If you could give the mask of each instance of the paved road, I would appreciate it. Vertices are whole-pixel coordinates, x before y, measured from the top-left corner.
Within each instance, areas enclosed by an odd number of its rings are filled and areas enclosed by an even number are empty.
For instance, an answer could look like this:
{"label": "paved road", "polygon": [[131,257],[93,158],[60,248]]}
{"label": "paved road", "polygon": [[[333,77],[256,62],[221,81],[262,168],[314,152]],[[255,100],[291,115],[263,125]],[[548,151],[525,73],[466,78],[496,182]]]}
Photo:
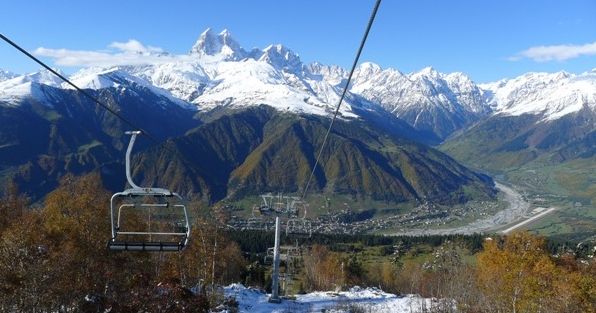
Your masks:
{"label": "paved road", "polygon": [[522,226],[542,217],[556,210],[556,208],[549,208],[537,214],[532,216],[527,219],[515,224],[512,226],[506,229],[501,231],[501,233],[506,234]]}
{"label": "paved road", "polygon": [[[483,219],[477,220],[467,225],[455,228],[437,229],[416,229],[395,233],[395,235],[434,235],[457,234],[467,234],[487,232],[493,232],[507,225],[523,218],[530,213],[530,204],[526,201],[520,193],[509,187],[495,181],[496,186],[504,195],[504,200],[509,203],[508,207],[492,216]],[[524,223],[523,221],[519,223]]]}

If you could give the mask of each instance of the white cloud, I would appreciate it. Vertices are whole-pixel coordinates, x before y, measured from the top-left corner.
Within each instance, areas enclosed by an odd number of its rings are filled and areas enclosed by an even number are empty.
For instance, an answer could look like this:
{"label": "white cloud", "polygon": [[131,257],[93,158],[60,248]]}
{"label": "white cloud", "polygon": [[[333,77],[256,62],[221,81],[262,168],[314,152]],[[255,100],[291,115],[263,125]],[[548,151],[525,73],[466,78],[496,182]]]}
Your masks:
{"label": "white cloud", "polygon": [[39,47],[32,53],[38,56],[53,58],[55,65],[76,67],[81,66],[85,67],[92,66],[104,67],[124,65],[132,65],[155,64],[173,62],[179,60],[187,59],[189,55],[171,55],[166,53],[159,47],[146,46],[136,40],[132,39],[126,42],[114,42],[109,45],[109,50],[96,51],[82,50],[54,49]]}
{"label": "white cloud", "polygon": [[158,47],[146,46],[140,42],[131,38],[128,42],[114,42],[109,45],[110,48],[114,48],[120,50],[124,52],[141,53],[162,53],[164,50]]}
{"label": "white cloud", "polygon": [[562,61],[575,58],[582,56],[587,56],[596,55],[596,42],[580,45],[562,45],[540,46],[532,47],[520,52],[514,56],[507,58],[511,61],[517,61],[524,58],[532,59],[537,62],[543,62],[556,60],[557,61]]}

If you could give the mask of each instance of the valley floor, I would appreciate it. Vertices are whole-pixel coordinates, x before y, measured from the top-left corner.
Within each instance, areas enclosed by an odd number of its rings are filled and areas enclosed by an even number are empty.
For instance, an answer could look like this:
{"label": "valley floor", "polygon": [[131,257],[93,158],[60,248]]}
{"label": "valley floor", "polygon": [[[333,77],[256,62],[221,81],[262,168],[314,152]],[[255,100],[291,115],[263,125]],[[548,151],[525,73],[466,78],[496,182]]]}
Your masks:
{"label": "valley floor", "polygon": [[464,234],[481,233],[495,231],[515,222],[523,223],[526,217],[532,218],[531,214],[531,207],[529,202],[525,200],[523,196],[519,192],[512,188],[501,183],[496,182],[496,187],[503,195],[504,201],[508,203],[507,208],[489,217],[477,220],[467,225],[453,228],[433,229],[413,229],[402,232],[394,233],[396,235],[436,235],[459,234]]}
{"label": "valley floor", "polygon": [[351,312],[358,308],[365,312],[394,313],[402,313],[419,312],[432,306],[434,301],[413,295],[398,296],[393,294],[387,293],[375,288],[365,288],[353,287],[349,291],[333,292],[314,292],[295,296],[295,299],[283,299],[280,304],[268,303],[269,295],[259,290],[245,287],[240,284],[233,284],[225,287],[225,295],[234,297],[238,301],[239,307],[239,312],[252,312],[256,313],[283,312]]}

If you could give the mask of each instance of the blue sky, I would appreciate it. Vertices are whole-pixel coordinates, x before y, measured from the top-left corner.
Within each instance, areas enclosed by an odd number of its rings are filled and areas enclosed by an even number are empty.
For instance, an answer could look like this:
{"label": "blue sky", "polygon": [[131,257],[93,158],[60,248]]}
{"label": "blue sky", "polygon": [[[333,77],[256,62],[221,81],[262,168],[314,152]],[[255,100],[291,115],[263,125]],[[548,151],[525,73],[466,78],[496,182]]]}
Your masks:
{"label": "blue sky", "polygon": [[[0,14],[0,31],[30,51],[40,48],[97,51],[106,51],[111,43],[136,39],[145,45],[159,47],[173,54],[185,54],[203,30],[211,26],[217,33],[226,27],[244,48],[263,47],[273,43],[282,43],[299,54],[304,62],[319,61],[326,64],[337,64],[347,68],[351,64],[374,1],[354,0],[331,1],[313,0],[291,1],[142,1],[138,0],[66,1],[24,1],[4,0]],[[596,68],[596,0],[488,1],[410,1],[384,0],[360,61],[372,61],[384,67],[392,67],[407,73],[430,65],[442,72],[462,71],[478,82],[486,82],[519,75],[529,71],[555,71],[564,70],[577,73]],[[5,43],[0,42],[0,68],[20,73],[35,71],[38,67]],[[57,66],[69,73],[77,68]],[[54,59],[42,58],[52,64]]]}

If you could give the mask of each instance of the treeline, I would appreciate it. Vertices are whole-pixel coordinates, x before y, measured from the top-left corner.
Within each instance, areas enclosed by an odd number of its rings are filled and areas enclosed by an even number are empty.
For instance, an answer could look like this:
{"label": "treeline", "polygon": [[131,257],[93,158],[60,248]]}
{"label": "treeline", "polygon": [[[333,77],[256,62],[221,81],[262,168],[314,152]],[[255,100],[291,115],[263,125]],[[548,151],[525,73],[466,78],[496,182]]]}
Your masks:
{"label": "treeline", "polygon": [[239,247],[212,223],[196,221],[193,229],[191,245],[181,253],[109,252],[106,245],[110,235],[109,203],[110,195],[102,186],[97,175],[90,175],[78,178],[68,176],[63,179],[59,188],[47,196],[41,208],[29,209],[27,199],[13,186],[9,187],[0,201],[0,312],[206,312],[211,308],[225,301],[220,289],[215,286],[242,280],[246,264]]}
{"label": "treeline", "polygon": [[[387,236],[364,234],[357,235],[333,234],[325,234],[313,233],[311,237],[307,238],[298,238],[286,236],[282,229],[281,239],[283,244],[297,244],[302,246],[315,244],[329,246],[333,250],[340,250],[347,244],[358,244],[366,247],[381,246],[391,246],[397,244],[404,244],[411,246],[426,244],[436,247],[446,242],[456,241],[464,244],[472,250],[475,251],[481,250],[484,236],[480,234],[466,235],[440,235],[418,236]],[[239,244],[243,251],[253,253],[261,253],[266,252],[267,248],[272,247],[274,240],[274,235],[273,231],[248,230],[227,230],[230,239],[235,241]]]}
{"label": "treeline", "polygon": [[[474,253],[482,249],[486,235],[481,234],[461,235],[463,234],[441,235],[407,236],[389,236],[366,234],[353,235],[341,234],[325,234],[313,233],[311,237],[307,238],[297,238],[285,236],[282,228],[281,240],[283,244],[305,246],[318,244],[327,246],[333,251],[341,251],[346,249],[346,246],[361,246],[365,247],[386,246],[403,245],[407,247],[411,247],[421,245],[428,245],[434,247],[440,246],[447,242],[456,242]],[[244,252],[252,254],[261,254],[267,251],[267,248],[272,247],[274,240],[274,231],[247,230],[231,230],[229,229],[225,231],[230,239],[238,243]],[[594,248],[594,243],[581,243],[557,240],[555,241],[545,238],[546,246],[547,251],[551,254],[555,254],[567,252],[572,252],[580,257],[585,257],[591,253]],[[496,234],[492,235],[495,239],[502,239],[502,236]]]}
{"label": "treeline", "polygon": [[365,263],[359,255],[334,252],[322,245],[314,245],[304,258],[304,266],[300,278],[300,291],[345,289],[355,285],[379,287],[383,290],[395,293],[419,294],[424,297],[438,299],[425,308],[429,312],[482,312],[567,313],[596,312],[596,263],[593,258],[582,259],[570,252],[554,256],[549,253],[544,239],[525,232],[519,232],[503,238],[486,240],[480,253],[474,254],[459,242],[447,241],[432,250],[424,261],[409,256],[417,249],[398,249],[391,259]]}

